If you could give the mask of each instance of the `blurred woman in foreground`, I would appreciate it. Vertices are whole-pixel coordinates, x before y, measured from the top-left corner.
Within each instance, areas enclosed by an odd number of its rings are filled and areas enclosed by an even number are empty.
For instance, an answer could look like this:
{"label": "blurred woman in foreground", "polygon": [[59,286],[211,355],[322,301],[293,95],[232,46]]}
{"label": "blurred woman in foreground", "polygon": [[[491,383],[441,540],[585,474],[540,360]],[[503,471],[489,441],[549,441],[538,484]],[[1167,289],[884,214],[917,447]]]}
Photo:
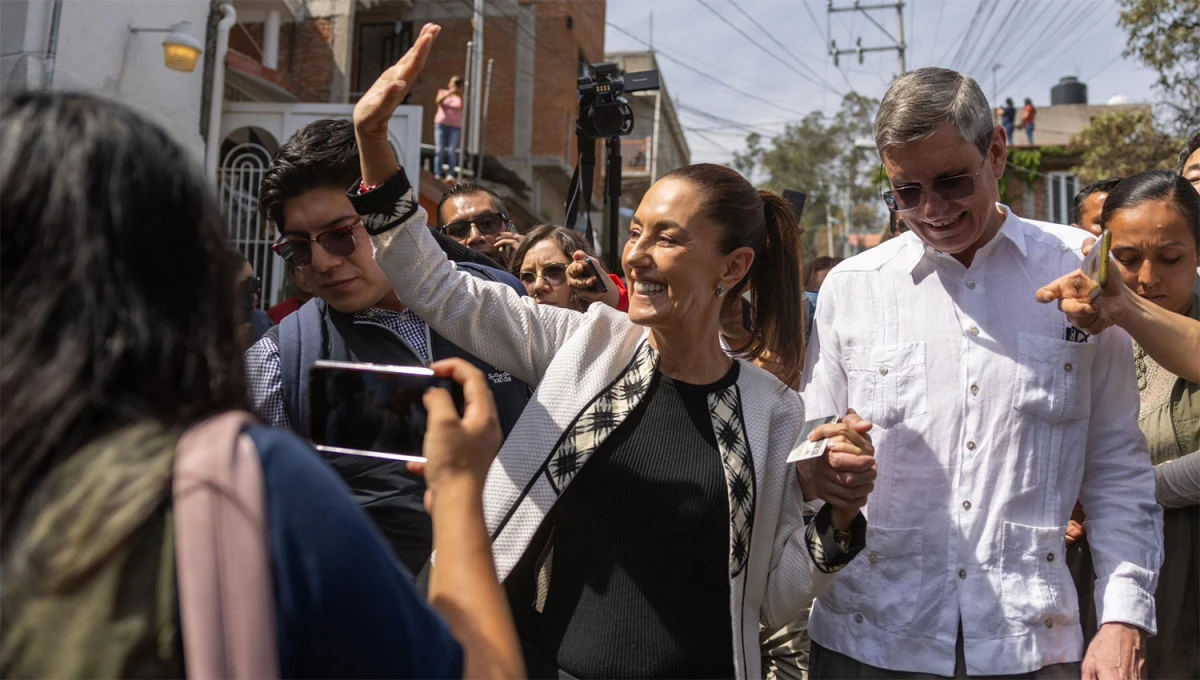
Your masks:
{"label": "blurred woman in foreground", "polygon": [[[0,675],[7,677],[181,677],[199,655],[181,641],[172,498],[175,453],[181,433],[211,416],[247,408],[236,335],[235,274],[240,263],[228,253],[219,213],[187,153],[164,132],[121,105],[78,94],[26,94],[2,103],[0,131],[0,392],[5,396],[0,414],[2,557]],[[449,620],[449,627],[418,596],[407,576],[337,479],[304,442],[284,431],[258,426],[245,428],[262,466],[278,667],[283,677],[517,677],[523,674],[509,617],[499,590],[480,511],[483,476],[501,440],[483,375],[458,364],[440,368],[466,384],[468,415],[460,421],[447,394],[429,394],[428,481],[434,495],[434,542],[449,566],[433,570],[429,599]],[[261,631],[242,631],[254,641]]]}

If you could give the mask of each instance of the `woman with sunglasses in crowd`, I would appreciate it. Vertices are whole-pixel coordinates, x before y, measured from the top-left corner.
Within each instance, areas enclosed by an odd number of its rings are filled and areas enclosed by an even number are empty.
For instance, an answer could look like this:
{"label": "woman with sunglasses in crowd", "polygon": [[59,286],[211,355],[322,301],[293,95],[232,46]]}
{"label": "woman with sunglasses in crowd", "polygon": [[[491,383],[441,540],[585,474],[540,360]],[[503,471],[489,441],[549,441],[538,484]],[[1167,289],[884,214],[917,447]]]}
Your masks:
{"label": "woman with sunglasses in crowd", "polygon": [[[520,279],[528,294],[539,303],[583,312],[591,303],[599,301],[620,311],[628,311],[628,295],[625,285],[618,276],[605,273],[598,256],[578,231],[555,225],[540,225],[527,233],[513,256],[512,273]],[[590,269],[588,259],[597,269],[599,278]],[[597,285],[597,280],[601,281],[602,287]]]}
{"label": "woman with sunglasses in crowd", "polygon": [[[184,608],[206,590],[204,565],[175,557],[190,529],[209,529],[218,547],[233,548],[226,520],[209,527],[175,519],[172,486],[180,434],[215,415],[247,409],[234,303],[238,262],[229,252],[219,211],[190,155],[165,132],[122,105],[84,95],[34,93],[0,102],[0,394],[0,505],[2,565],[0,675],[7,678],[100,677],[175,678],[246,655],[247,650],[215,651],[221,634],[190,628]],[[258,425],[244,427],[241,440],[260,466],[270,590],[264,602],[218,613],[218,628],[238,627],[239,639],[251,645],[273,640],[274,647],[249,653],[273,655],[279,677],[522,677],[517,641],[494,568],[481,513],[482,481],[501,438],[484,374],[459,360],[438,367],[464,385],[467,415],[460,420],[447,393],[427,395],[431,423],[425,444],[435,544],[445,561],[431,576],[429,601],[447,620],[434,613],[335,476],[305,442],[287,432]],[[275,629],[247,628],[247,610]],[[178,582],[185,574],[202,587],[181,592]]]}
{"label": "woman with sunglasses in crowd", "polygon": [[[1141,397],[1139,419],[1155,467],[1158,503],[1163,506],[1164,555],[1155,596],[1159,633],[1147,641],[1146,663],[1149,678],[1200,678],[1200,497],[1196,484],[1200,439],[1200,292],[1200,196],[1183,176],[1169,171],[1150,171],[1123,179],[1105,199],[1099,224],[1112,233],[1111,252],[1119,274],[1097,298],[1089,294],[1098,287],[1078,270],[1037,291],[1041,302],[1059,300],[1073,326],[1097,334],[1113,324],[1123,327],[1134,337],[1135,361]],[[1091,598],[1090,589],[1079,597]]]}
{"label": "woman with sunglasses in crowd", "polygon": [[861,548],[866,524],[860,513],[875,473],[868,424],[854,416],[814,431],[834,442],[821,474],[826,481],[841,473],[841,490],[807,528],[796,470],[785,461],[805,421],[798,394],[749,361],[731,359],[721,348],[719,319],[724,301],[753,283],[754,334],[743,355],[756,358],[767,350],[780,357],[787,377],[801,371],[803,339],[797,221],[784,199],[758,190],[734,171],[714,164],[679,168],[653,185],[636,212],[621,262],[632,287],[629,314],[594,304],[583,314],[523,299],[508,289],[464,276],[443,256],[424,227],[425,216],[387,143],[387,122],[418,74],[440,28],[424,26],[411,51],[379,78],[356,106],[354,115],[364,176],[351,197],[378,249],[377,258],[403,301],[449,338],[538,389],[490,471],[484,501],[494,550],[533,677],[761,677],[760,624],[778,627],[808,603]]}

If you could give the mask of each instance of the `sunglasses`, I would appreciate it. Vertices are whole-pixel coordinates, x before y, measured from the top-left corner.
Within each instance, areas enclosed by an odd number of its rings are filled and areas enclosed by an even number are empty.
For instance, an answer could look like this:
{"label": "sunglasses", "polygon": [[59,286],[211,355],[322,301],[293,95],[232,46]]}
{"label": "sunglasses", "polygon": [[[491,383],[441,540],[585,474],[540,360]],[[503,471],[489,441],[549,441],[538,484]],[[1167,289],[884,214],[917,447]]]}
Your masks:
{"label": "sunglasses", "polygon": [[519,278],[525,285],[530,286],[535,285],[539,278],[544,280],[553,287],[562,286],[566,281],[566,276],[567,264],[563,263],[551,263],[542,268],[539,272],[527,271],[520,272]]}
{"label": "sunglasses", "polygon": [[[973,195],[976,189],[975,180],[982,171],[987,159],[986,155],[978,171],[972,175],[959,175],[936,180],[928,188],[943,201],[953,201],[965,199]],[[912,184],[881,192],[888,209],[898,212],[905,212],[913,210],[921,206],[924,201],[924,189],[922,184]]]}
{"label": "sunglasses", "polygon": [[464,240],[469,237],[473,225],[484,235],[492,235],[500,232],[507,228],[508,222],[507,216],[502,213],[484,213],[472,219],[454,222],[447,224],[441,228],[442,233],[458,240]]}
{"label": "sunglasses", "polygon": [[312,247],[313,242],[319,243],[328,253],[336,257],[349,257],[355,250],[354,228],[359,225],[361,221],[325,231],[312,238],[290,237],[284,236],[272,246],[272,250],[290,264],[298,268],[311,266],[313,254]]}

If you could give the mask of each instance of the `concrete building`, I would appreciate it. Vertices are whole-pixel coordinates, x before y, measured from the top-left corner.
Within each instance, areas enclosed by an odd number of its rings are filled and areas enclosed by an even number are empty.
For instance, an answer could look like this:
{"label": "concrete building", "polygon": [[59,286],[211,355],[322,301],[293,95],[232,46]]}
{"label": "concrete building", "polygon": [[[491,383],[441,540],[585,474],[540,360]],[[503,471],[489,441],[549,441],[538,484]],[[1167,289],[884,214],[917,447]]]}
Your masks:
{"label": "concrete building", "polygon": [[[269,248],[278,235],[257,212],[258,187],[271,155],[298,127],[321,118],[351,117],[350,84],[354,74],[356,14],[386,5],[411,10],[409,0],[174,0],[165,3],[140,0],[3,0],[0,6],[0,88],[5,94],[41,88],[81,90],[120,100],[165,127],[203,166],[216,187],[232,244],[242,250],[264,282],[264,307],[283,298],[283,266]],[[402,105],[389,125],[394,149],[415,183],[419,181],[422,108]],[[166,65],[163,42],[174,30],[187,33],[199,52],[191,71],[170,70]]]}
{"label": "concrete building", "polygon": [[[1087,86],[1073,77],[1064,77],[1051,91],[1051,105],[1041,106],[1034,102],[1037,112],[1034,134],[1034,146],[1027,145],[1025,133],[1018,128],[1009,147],[1041,151],[1041,165],[1033,181],[1028,183],[1011,176],[1008,182],[1008,196],[1002,197],[1018,214],[1028,218],[1063,224],[1070,224],[1074,195],[1083,187],[1071,170],[1081,162],[1078,156],[1068,153],[1066,149],[1078,134],[1090,124],[1094,118],[1104,113],[1117,112],[1152,111],[1149,103],[1129,103],[1122,101],[1106,104],[1090,104],[1087,98]],[[996,124],[1000,125],[1000,114],[996,113]],[[1018,105],[1017,122],[1020,122],[1020,109]]]}

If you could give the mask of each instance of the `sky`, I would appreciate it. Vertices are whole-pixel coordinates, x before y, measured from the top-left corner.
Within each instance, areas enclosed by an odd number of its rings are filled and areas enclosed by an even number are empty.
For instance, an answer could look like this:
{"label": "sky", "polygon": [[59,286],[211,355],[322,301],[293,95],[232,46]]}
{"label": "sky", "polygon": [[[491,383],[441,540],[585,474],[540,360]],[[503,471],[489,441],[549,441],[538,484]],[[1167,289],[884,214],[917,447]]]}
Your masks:
{"label": "sky", "polygon": [[[827,39],[835,41],[840,49],[852,48],[860,36],[864,48],[896,44],[897,12],[893,7],[868,13],[887,33],[860,11],[828,13],[829,0],[607,0],[606,51],[644,50],[651,41],[658,52],[659,69],[679,112],[695,162],[728,163],[733,152],[744,148],[745,135],[752,129],[769,138],[814,109],[833,114],[847,89],[879,99],[899,69],[896,50],[864,54],[861,66],[855,54],[843,55],[837,68],[829,55]],[[1089,103],[1100,104],[1119,94],[1134,102],[1153,102],[1153,73],[1134,58],[1122,57],[1126,36],[1118,24],[1117,0],[905,0],[904,25],[908,70],[934,64],[964,71],[979,81],[990,101],[997,87],[1000,101],[1011,96],[1018,105],[1028,96],[1036,106],[1049,105],[1051,89],[1062,76],[1074,75],[1088,85]],[[834,7],[853,7],[854,0],[833,0]],[[889,0],[860,0],[863,5],[887,4]]]}

